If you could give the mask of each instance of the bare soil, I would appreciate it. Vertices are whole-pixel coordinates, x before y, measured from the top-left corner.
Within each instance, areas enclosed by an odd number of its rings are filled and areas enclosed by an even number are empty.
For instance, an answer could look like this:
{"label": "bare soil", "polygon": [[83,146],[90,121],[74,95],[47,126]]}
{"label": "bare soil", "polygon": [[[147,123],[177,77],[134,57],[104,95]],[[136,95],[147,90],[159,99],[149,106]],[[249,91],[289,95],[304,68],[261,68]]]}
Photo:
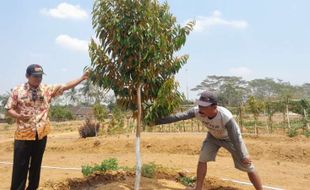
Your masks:
{"label": "bare soil", "polygon": [[[54,166],[74,169],[69,170],[42,168],[40,187],[42,189],[62,189],[56,186],[62,184],[64,190],[68,185],[69,181],[79,184],[86,180],[83,176],[80,170],[73,170],[84,165],[98,163],[105,159],[112,158],[116,158],[121,166],[135,167],[135,138],[134,134],[119,135],[111,136],[102,136],[83,139],[79,138],[77,129],[80,123],[76,122],[69,122],[59,124],[55,127],[53,133],[49,135],[47,146],[43,161],[43,166]],[[250,153],[252,159],[263,181],[264,185],[285,189],[296,190],[308,189],[310,184],[310,139],[302,136],[291,138],[281,135],[264,135],[257,137],[245,135],[244,138]],[[172,168],[175,172],[184,171],[191,175],[195,175],[196,168],[200,147],[205,137],[206,133],[142,133],[141,151],[143,163],[153,162],[168,168]],[[249,182],[247,174],[234,168],[232,160],[229,153],[224,150],[220,150],[216,162],[208,163],[207,185],[206,189],[255,189],[251,186],[242,186],[232,182],[223,181],[222,179],[232,179],[245,182]],[[83,189],[133,189],[134,181],[134,175],[121,174],[116,173],[114,177],[101,183],[95,182],[93,186],[87,182],[88,186]],[[0,129],[0,162],[12,162],[13,154],[13,140],[14,128],[4,128],[1,124]],[[184,189],[188,188],[175,181],[175,175],[152,179],[142,177],[141,189]],[[6,190],[10,188],[11,174],[12,172],[11,165],[0,164],[0,189]]]}

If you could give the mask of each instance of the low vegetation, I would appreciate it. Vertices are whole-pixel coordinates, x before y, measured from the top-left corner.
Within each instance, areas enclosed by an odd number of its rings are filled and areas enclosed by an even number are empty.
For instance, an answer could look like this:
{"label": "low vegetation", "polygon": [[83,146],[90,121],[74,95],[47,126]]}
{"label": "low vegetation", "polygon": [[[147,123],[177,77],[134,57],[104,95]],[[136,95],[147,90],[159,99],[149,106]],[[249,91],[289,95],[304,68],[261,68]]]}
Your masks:
{"label": "low vegetation", "polygon": [[96,172],[105,172],[110,170],[112,171],[116,171],[123,168],[118,166],[118,162],[117,159],[113,158],[111,158],[109,159],[103,160],[100,164],[96,164],[92,166],[88,165],[84,166],[82,166],[82,172],[84,176],[88,176]]}
{"label": "low vegetation", "polygon": [[157,168],[156,164],[153,162],[152,162],[148,164],[143,164],[142,167],[142,171],[141,175],[144,177],[150,178],[154,178],[156,174]]}
{"label": "low vegetation", "polygon": [[85,123],[79,128],[79,133],[81,138],[92,137],[97,136],[98,133],[100,128],[100,124],[90,120],[91,119],[86,119]]}
{"label": "low vegetation", "polygon": [[181,176],[177,177],[177,181],[186,186],[192,186],[190,187],[194,186],[194,185],[196,181],[196,177],[191,177],[179,175]]}

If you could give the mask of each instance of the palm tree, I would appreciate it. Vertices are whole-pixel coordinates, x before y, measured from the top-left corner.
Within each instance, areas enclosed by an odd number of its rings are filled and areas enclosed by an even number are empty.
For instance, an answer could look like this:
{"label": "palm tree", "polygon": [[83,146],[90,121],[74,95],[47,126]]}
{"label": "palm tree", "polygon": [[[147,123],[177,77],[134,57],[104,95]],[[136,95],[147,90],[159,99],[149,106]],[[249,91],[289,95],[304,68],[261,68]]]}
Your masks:
{"label": "palm tree", "polygon": [[68,104],[72,103],[73,105],[77,105],[75,104],[78,103],[79,99],[78,100],[78,96],[76,88],[74,88],[70,89],[67,93],[66,91],[65,97],[68,98],[69,98],[69,102],[67,102],[67,104],[70,103]]}

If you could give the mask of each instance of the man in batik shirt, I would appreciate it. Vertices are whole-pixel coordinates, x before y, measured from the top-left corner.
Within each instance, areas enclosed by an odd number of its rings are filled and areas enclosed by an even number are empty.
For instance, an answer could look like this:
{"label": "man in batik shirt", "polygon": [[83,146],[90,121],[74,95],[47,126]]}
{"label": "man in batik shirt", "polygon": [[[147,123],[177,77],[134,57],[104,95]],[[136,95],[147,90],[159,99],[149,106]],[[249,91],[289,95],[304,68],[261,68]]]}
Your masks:
{"label": "man in batik shirt", "polygon": [[25,188],[28,172],[29,170],[29,183],[27,189],[29,190],[33,190],[37,189],[39,185],[41,165],[48,135],[50,131],[50,122],[48,116],[51,100],[55,97],[61,95],[64,91],[72,88],[88,78],[88,72],[84,73],[80,78],[69,82],[63,85],[53,85],[55,86],[41,84],[43,74],[44,74],[42,67],[39,65],[33,64],[28,66],[26,72],[27,82],[18,86],[13,89],[5,107],[10,116],[16,119],[17,123],[17,128],[15,133],[14,150],[13,173],[12,175],[11,190],[24,190]]}

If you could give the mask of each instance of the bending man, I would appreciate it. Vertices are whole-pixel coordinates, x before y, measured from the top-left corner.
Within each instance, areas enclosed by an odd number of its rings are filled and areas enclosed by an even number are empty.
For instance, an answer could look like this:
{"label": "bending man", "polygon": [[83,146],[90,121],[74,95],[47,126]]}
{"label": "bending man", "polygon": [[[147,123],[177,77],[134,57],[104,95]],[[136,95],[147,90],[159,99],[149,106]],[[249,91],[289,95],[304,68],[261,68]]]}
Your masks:
{"label": "bending man", "polygon": [[193,108],[185,112],[159,119],[155,124],[163,124],[170,123],[182,120],[190,119],[195,117],[202,122],[204,126],[209,130],[206,138],[203,143],[200,154],[197,170],[197,181],[195,190],[201,190],[203,186],[203,182],[207,171],[207,162],[215,160],[218,150],[222,147],[228,150],[231,154],[236,168],[247,173],[250,180],[257,190],[262,190],[262,184],[259,176],[254,167],[242,138],[239,127],[232,115],[230,111],[223,107],[217,105],[217,99],[213,94],[205,90],[197,101],[198,108]]}

